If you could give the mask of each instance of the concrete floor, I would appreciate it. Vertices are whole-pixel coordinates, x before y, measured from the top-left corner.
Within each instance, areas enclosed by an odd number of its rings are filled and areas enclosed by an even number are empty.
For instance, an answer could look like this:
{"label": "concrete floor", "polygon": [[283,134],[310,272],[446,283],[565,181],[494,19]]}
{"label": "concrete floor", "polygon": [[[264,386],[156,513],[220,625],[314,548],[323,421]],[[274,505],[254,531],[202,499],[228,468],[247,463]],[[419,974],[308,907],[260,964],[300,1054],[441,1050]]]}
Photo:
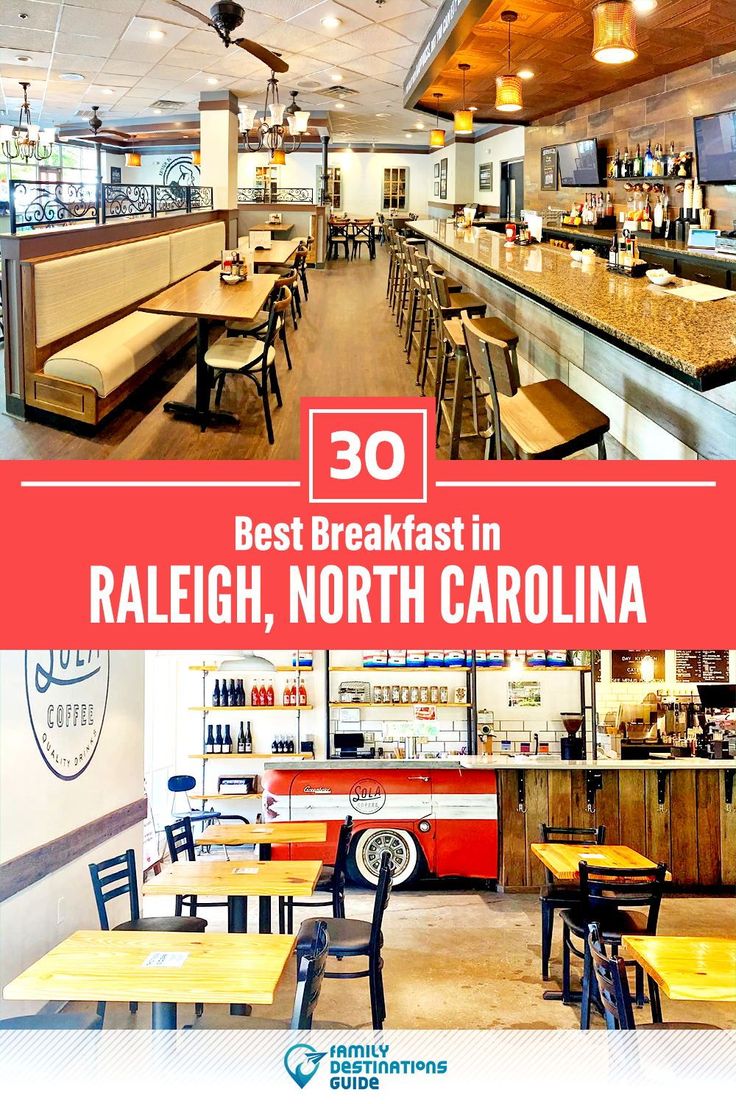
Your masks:
{"label": "concrete floor", "polygon": [[[545,985],[540,976],[539,904],[536,895],[504,895],[478,888],[475,883],[448,884],[435,881],[393,894],[384,921],[384,966],[387,1007],[386,1028],[419,1029],[508,1028],[529,1029],[576,1028],[578,1009],[541,999]],[[714,934],[736,937],[736,904],[733,898],[672,897],[664,900],[659,925],[660,934]],[[333,1021],[353,1027],[371,1027],[367,981],[328,980],[324,982],[316,1021]],[[736,1005],[670,1001],[662,997],[664,1019],[709,1023],[736,1029]],[[260,1017],[289,1020],[294,988],[293,965],[285,976],[273,1007],[253,1011]],[[133,1018],[122,1005],[108,1005],[106,1028],[149,1027],[150,1011],[144,1004]],[[372,894],[352,889],[348,891],[347,916],[370,920]],[[149,915],[173,913],[173,901],[159,897],[145,902]],[[208,1007],[203,1020],[215,1028],[230,1019],[225,1009]],[[207,910],[209,930],[225,930],[225,909]],[[559,940],[556,932],[551,987],[558,987],[560,977]],[[193,1007],[180,1007],[180,1025],[193,1021]],[[638,1013],[644,1023],[649,1019],[648,1007]],[[602,1020],[594,1015],[593,1028],[602,1028]],[[257,911],[250,905],[251,924]],[[302,909],[302,918],[312,914]]]}

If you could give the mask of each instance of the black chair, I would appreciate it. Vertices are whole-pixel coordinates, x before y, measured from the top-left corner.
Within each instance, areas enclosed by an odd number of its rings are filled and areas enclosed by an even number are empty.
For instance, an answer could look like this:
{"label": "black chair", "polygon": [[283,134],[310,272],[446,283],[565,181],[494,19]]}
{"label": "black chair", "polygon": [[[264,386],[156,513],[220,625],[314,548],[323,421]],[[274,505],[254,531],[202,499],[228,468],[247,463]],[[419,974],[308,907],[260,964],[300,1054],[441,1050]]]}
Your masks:
{"label": "black chair", "polygon": [[[171,814],[174,819],[178,820],[189,817],[192,822],[198,822],[207,823],[216,821],[235,820],[244,823],[249,823],[246,817],[233,814],[225,814],[219,811],[211,810],[198,811],[192,807],[189,794],[197,785],[195,777],[191,775],[175,775],[168,778],[167,789],[173,794]],[[177,796],[184,794],[184,806],[177,805]]]}
{"label": "black chair", "polygon": [[[182,857],[191,862],[197,861],[191,817],[185,817],[173,824],[165,826],[166,839],[171,863],[178,862]],[[189,910],[189,916],[197,917],[198,908],[228,907],[228,900],[199,902],[197,895],[177,895],[175,899],[175,916],[182,916],[185,905]],[[247,909],[247,899],[245,901]]]}
{"label": "black chair", "polygon": [[21,1016],[0,1020],[0,1030],[101,1030],[103,1022],[101,1015],[69,1013],[40,1013],[33,1015]]}
{"label": "black chair", "polygon": [[341,918],[328,918],[325,922],[315,918],[302,922],[297,938],[297,948],[299,954],[314,941],[316,924],[325,923],[329,940],[329,954],[339,960],[357,957],[368,957],[367,969],[348,972],[325,971],[325,978],[345,979],[369,978],[372,1022],[373,1030],[381,1030],[386,1016],[385,993],[384,995],[382,949],[383,945],[382,922],[392,889],[392,877],[389,852],[384,852],[381,858],[379,878],[374,899],[372,922]]}
{"label": "black chair", "polygon": [[373,220],[365,220],[355,219],[352,224],[352,242],[351,259],[362,256],[361,250],[363,245],[367,246],[368,253],[371,260],[375,260],[375,229]]}
{"label": "black chair", "polygon": [[[312,1030],[313,1019],[319,998],[327,962],[329,942],[326,921],[317,921],[311,945],[305,945],[298,955],[297,970],[297,980],[292,1015],[289,1022],[253,1017],[229,1017],[224,1023],[203,1021],[190,1026],[194,1030],[220,1029],[303,1030]],[[318,1025],[320,1029],[344,1029],[347,1025],[323,1022]]]}
{"label": "black chair", "polygon": [[[551,953],[555,911],[575,906],[581,898],[578,884],[562,883],[555,881],[552,872],[545,868],[546,883],[540,891],[542,950],[542,979],[549,980],[549,962]],[[542,843],[587,843],[600,846],[605,843],[606,826],[600,825],[594,827],[580,826],[553,826],[542,823],[541,827]]]}
{"label": "black chair", "polygon": [[343,246],[346,260],[350,260],[349,253],[350,245],[349,224],[349,220],[343,220],[337,221],[329,220],[328,226],[327,260],[337,259],[339,248]]}
{"label": "black chair", "polygon": [[[291,897],[279,899],[279,923],[281,932],[293,933],[293,911],[295,907],[310,908],[331,907],[333,918],[345,918],[345,891],[347,860],[352,832],[353,820],[349,815],[340,827],[339,832],[334,864],[324,864],[316,887],[317,895],[307,898],[295,899]],[[330,895],[321,899],[317,898],[320,893]]]}
{"label": "black chair", "polygon": [[625,962],[616,955],[608,956],[599,923],[590,923],[587,942],[589,957],[600,1003],[607,1028],[613,1030],[721,1030],[715,1025],[690,1022],[662,1022],[658,988],[655,981],[650,978],[650,990],[652,1010],[658,1013],[655,1022],[636,1025]]}
{"label": "black chair", "polygon": [[[107,909],[107,903],[116,898],[126,896],[129,903],[130,919],[115,926],[113,930],[174,932],[202,933],[206,929],[207,921],[195,916],[151,917],[141,918],[134,852],[132,848],[124,853],[99,863],[90,863],[89,867],[101,929],[105,931],[111,930]],[[104,1002],[99,1002],[98,1014],[104,1016]],[[130,1012],[137,1012],[137,1002],[130,1002]]]}
{"label": "black chair", "polygon": [[[563,1002],[569,1003],[571,998],[570,975],[571,953],[583,959],[583,974],[580,1026],[584,1031],[590,1027],[591,997],[594,991],[591,962],[588,951],[588,932],[590,923],[598,923],[603,941],[615,951],[619,948],[625,935],[655,935],[656,931],[667,869],[662,862],[650,868],[618,868],[591,866],[585,860],[579,863],[580,881],[580,903],[560,913],[565,926],[563,934]],[[641,1007],[644,1003],[644,976],[642,968],[636,964],[636,1002]],[[583,951],[576,950],[572,942],[573,935],[583,940]],[[627,911],[631,906],[645,909],[647,913]]]}

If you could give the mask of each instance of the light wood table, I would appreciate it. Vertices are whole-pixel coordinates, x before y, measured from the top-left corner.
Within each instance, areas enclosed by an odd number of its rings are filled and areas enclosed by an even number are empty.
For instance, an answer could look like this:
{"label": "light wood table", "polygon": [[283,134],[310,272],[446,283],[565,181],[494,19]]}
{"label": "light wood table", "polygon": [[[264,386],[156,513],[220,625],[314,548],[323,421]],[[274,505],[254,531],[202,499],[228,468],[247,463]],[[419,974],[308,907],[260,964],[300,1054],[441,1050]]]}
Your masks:
{"label": "light wood table", "polygon": [[585,861],[592,866],[616,868],[635,868],[644,871],[656,868],[656,863],[627,846],[611,845],[589,845],[558,843],[531,843],[531,851],[556,878],[563,881],[577,880],[579,876],[579,862]]}
{"label": "light wood table", "polygon": [[271,848],[273,844],[326,843],[327,837],[327,822],[300,822],[278,821],[264,824],[240,824],[226,825],[218,823],[208,826],[195,840],[196,844],[204,846],[210,845],[237,846],[248,844],[256,844],[259,848],[259,858],[264,861],[271,860]]}
{"label": "light wood table", "polygon": [[[151,1001],[153,1029],[175,1029],[178,1003],[259,1004],[272,1005],[275,991],[296,944],[293,936],[207,933],[104,931],[77,931],[4,987],[5,999],[88,1001]],[[166,965],[146,964],[154,954],[184,955],[184,960]]]}
{"label": "light wood table", "polygon": [[286,222],[276,223],[263,222],[263,223],[256,224],[247,228],[248,232],[253,231],[277,233],[290,233],[294,228],[295,224]]}
{"label": "light wood table", "polygon": [[736,1002],[736,939],[723,937],[656,936],[629,936],[624,938],[622,948],[623,956],[638,963],[668,997],[673,1000]]}
{"label": "light wood table", "polygon": [[299,245],[299,240],[274,240],[269,248],[260,248],[252,251],[254,269],[269,265],[285,265],[294,255]]}
{"label": "light wood table", "polygon": [[211,424],[238,424],[238,416],[226,411],[210,412],[211,372],[205,360],[209,342],[209,331],[212,323],[232,318],[248,321],[258,314],[273,290],[277,277],[269,274],[254,274],[247,280],[232,286],[222,282],[217,268],[198,271],[166,289],[139,306],[140,311],[156,314],[176,315],[197,318],[196,398],[194,405],[178,402],[166,402],[163,408],[166,412],[199,425],[203,431]]}

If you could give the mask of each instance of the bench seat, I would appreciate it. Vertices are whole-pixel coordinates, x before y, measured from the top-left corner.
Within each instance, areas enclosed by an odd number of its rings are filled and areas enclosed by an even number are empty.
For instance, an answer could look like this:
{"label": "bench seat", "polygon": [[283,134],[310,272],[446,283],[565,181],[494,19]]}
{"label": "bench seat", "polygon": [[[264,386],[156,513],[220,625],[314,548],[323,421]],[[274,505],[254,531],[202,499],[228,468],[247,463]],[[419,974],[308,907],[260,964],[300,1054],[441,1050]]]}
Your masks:
{"label": "bench seat", "polygon": [[101,398],[106,398],[168,348],[183,338],[192,326],[192,320],[170,315],[158,315],[136,311],[55,353],[44,363],[43,375],[91,386]]}

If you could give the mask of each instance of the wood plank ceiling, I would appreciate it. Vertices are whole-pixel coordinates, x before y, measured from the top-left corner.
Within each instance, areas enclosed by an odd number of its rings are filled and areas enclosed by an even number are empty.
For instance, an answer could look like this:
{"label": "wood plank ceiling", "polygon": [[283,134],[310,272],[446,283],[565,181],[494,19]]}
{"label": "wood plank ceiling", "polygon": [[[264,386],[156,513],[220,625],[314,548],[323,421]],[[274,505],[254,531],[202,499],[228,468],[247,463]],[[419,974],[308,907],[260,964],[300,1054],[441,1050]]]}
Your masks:
{"label": "wood plank ceiling", "polygon": [[[444,113],[461,106],[461,75],[456,65],[468,62],[467,104],[477,106],[476,121],[530,122],[651,78],[736,50],[736,0],[660,0],[654,12],[637,16],[639,57],[632,63],[618,66],[602,65],[592,59],[592,0],[493,0],[467,40],[433,79],[416,106],[434,112],[433,92],[442,92]],[[499,17],[504,9],[516,10],[519,18],[512,28],[512,72],[527,68],[534,72],[534,78],[524,81],[524,110],[512,115],[495,112],[495,77],[506,70],[507,27]]]}

